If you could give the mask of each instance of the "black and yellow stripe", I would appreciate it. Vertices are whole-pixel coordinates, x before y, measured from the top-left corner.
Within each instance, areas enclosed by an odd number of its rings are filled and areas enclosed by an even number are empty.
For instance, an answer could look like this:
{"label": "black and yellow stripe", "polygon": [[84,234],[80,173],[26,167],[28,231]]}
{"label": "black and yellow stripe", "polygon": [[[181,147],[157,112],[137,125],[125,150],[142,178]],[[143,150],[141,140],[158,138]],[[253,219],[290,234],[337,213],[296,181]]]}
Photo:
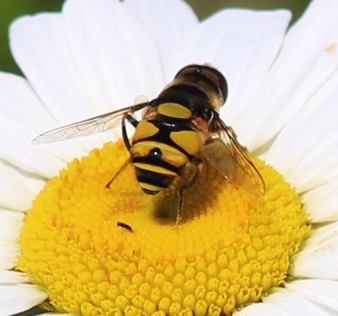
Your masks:
{"label": "black and yellow stripe", "polygon": [[[138,126],[132,142],[131,153],[132,163],[136,170],[136,175],[142,189],[149,194],[155,194],[164,189],[168,188],[174,178],[181,175],[183,169],[195,153],[190,147],[186,150],[180,142],[175,140],[180,133],[198,134],[192,130],[191,124],[184,124],[176,122],[172,122],[172,127],[160,121],[146,121],[142,120]],[[200,146],[196,145],[196,154],[200,151]],[[198,137],[194,137],[196,141],[199,141]],[[193,142],[187,139],[191,145]]]}
{"label": "black and yellow stripe", "polygon": [[190,162],[195,163],[200,160],[197,157],[200,153],[205,140],[200,127],[204,125],[208,131],[208,123],[214,112],[223,102],[226,97],[225,93],[226,89],[222,90],[226,84],[222,82],[217,71],[207,66],[192,66],[184,67],[169,85],[165,87],[158,97],[151,104],[143,118],[138,124],[130,146],[131,160],[136,170],[136,176],[141,187],[147,194],[155,194],[169,187],[172,182],[176,177],[180,177],[185,166]]}

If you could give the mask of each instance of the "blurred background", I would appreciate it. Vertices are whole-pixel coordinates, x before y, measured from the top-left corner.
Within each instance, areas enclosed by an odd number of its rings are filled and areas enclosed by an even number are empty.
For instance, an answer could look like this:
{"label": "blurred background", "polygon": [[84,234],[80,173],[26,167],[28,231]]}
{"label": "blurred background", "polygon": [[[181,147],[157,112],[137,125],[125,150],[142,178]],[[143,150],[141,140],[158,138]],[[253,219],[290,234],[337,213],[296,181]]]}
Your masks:
{"label": "blurred background", "polygon": [[[0,70],[9,72],[20,73],[19,70],[11,56],[8,45],[8,25],[17,17],[27,14],[32,14],[44,11],[60,11],[63,1],[64,0],[0,0]],[[310,0],[255,0],[212,0],[208,1],[204,0],[186,0],[192,7],[200,18],[202,19],[216,11],[222,8],[231,7],[241,7],[257,9],[264,9],[287,8],[293,12],[293,21],[295,21],[302,13],[307,6]]]}

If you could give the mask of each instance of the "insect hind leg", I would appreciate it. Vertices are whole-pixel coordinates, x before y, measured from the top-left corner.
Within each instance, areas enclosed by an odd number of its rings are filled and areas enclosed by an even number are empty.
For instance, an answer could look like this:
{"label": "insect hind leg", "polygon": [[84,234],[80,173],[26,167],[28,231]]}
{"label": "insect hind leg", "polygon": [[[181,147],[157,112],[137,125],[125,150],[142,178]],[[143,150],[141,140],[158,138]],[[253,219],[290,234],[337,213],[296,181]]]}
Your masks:
{"label": "insect hind leg", "polygon": [[182,212],[184,204],[184,193],[187,189],[193,185],[200,176],[202,171],[203,165],[201,159],[198,157],[194,157],[192,161],[191,161],[196,168],[194,172],[190,178],[188,179],[186,183],[181,186],[178,193],[179,193],[179,200],[178,211],[176,217],[176,225],[180,224],[179,223],[182,219]]}

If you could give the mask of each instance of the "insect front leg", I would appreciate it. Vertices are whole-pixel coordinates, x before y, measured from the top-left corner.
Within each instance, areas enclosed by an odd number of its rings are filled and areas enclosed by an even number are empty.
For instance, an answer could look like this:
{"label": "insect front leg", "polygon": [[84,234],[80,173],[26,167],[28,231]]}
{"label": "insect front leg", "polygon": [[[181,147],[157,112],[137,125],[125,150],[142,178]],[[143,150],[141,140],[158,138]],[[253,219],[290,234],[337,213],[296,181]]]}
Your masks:
{"label": "insect front leg", "polygon": [[[125,145],[129,152],[131,146],[128,135],[126,125],[126,120],[132,125],[136,128],[139,123],[135,118],[128,113],[125,113],[122,118],[122,122],[121,127],[122,125],[122,135]],[[122,166],[115,176],[107,183],[106,188],[110,188],[109,187],[111,184],[125,167],[129,164],[130,160],[128,159]]]}
{"label": "insect front leg", "polygon": [[139,123],[139,121],[137,120],[132,116],[128,113],[123,114],[122,122],[121,127],[122,125],[122,135],[125,145],[129,152],[130,148],[131,150],[131,145],[129,139],[126,127],[126,119],[135,129]]}

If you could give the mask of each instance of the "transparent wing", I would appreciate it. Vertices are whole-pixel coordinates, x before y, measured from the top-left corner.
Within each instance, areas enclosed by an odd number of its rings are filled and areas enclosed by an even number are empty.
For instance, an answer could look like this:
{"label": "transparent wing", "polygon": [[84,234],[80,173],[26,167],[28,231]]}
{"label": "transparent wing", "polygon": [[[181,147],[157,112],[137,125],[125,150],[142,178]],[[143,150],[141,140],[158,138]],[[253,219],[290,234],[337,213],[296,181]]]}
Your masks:
{"label": "transparent wing", "polygon": [[211,140],[206,143],[202,150],[202,153],[213,166],[230,182],[240,187],[242,187],[253,196],[259,196],[265,193],[265,187],[264,180],[246,152],[245,148],[240,145],[234,132],[231,127],[228,127],[223,121],[218,118],[216,118],[214,122],[214,134]]}
{"label": "transparent wing", "polygon": [[109,129],[111,129],[122,123],[122,119],[124,115],[128,113],[132,114],[137,111],[141,110],[151,104],[148,102],[143,103],[124,108],[97,116],[78,122],[74,123],[51,130],[44,133],[36,137],[33,141],[33,143],[43,143],[60,141],[64,140],[103,132]]}

